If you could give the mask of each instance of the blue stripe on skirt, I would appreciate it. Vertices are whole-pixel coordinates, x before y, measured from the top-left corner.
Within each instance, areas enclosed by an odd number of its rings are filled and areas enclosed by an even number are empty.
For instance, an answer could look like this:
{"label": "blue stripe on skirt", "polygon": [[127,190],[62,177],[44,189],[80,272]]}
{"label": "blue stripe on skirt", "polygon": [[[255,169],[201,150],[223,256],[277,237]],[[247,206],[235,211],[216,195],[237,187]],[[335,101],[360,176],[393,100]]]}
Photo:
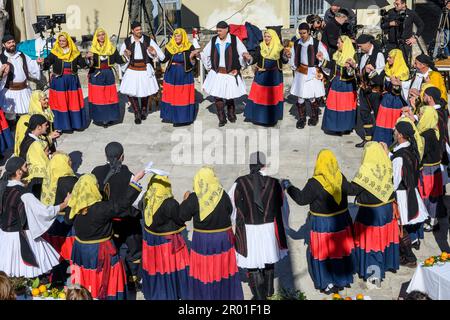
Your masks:
{"label": "blue stripe on skirt", "polygon": [[[118,122],[120,119],[120,112],[119,103],[110,104],[106,105],[98,105],[90,102],[90,114],[92,119],[94,123],[103,123]],[[89,78],[89,82],[93,85],[102,87],[111,86],[115,87],[116,83],[115,77],[112,69],[96,70]]]}
{"label": "blue stripe on skirt", "polygon": [[257,104],[250,100],[249,99],[245,107],[244,114],[245,118],[255,123],[267,125],[273,125],[278,121],[283,119],[283,112],[284,102],[277,103],[279,104],[275,106],[268,106]]}

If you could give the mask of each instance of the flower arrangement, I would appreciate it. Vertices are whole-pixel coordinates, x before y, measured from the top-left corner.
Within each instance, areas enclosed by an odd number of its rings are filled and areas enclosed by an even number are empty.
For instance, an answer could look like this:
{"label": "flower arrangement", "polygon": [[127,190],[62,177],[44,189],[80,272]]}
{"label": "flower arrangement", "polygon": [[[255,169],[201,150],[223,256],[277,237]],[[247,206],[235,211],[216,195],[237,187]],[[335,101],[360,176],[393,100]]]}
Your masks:
{"label": "flower arrangement", "polygon": [[444,252],[442,254],[438,256],[434,256],[430,257],[423,262],[423,266],[426,267],[431,267],[437,264],[441,263],[445,263],[450,261],[450,257],[448,253]]}

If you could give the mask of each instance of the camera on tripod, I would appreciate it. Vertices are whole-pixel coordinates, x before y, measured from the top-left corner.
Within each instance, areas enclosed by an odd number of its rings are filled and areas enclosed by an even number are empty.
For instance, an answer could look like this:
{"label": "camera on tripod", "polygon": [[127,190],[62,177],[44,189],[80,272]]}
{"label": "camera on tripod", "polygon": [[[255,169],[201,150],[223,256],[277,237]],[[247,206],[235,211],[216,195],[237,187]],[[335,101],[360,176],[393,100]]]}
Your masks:
{"label": "camera on tripod", "polygon": [[51,32],[54,36],[54,30],[58,25],[58,27],[61,32],[61,24],[65,24],[66,22],[66,14],[53,14],[52,16],[48,15],[43,15],[37,16],[37,22],[34,24],[32,26],[34,30],[35,34],[41,34],[41,37],[43,37],[43,33],[47,31],[47,30],[51,30]]}

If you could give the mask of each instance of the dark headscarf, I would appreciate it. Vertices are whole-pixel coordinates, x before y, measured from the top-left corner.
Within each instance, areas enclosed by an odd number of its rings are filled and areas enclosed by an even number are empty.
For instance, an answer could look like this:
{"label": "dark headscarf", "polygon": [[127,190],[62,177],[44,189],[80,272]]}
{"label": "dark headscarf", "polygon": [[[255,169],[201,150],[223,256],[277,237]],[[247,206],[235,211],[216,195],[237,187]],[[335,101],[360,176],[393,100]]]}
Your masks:
{"label": "dark headscarf", "polygon": [[39,126],[44,124],[48,122],[47,118],[44,115],[40,114],[35,114],[31,116],[28,123],[26,123],[24,124],[28,127],[28,131],[29,133],[36,129]]}
{"label": "dark headscarf", "polygon": [[424,92],[424,93],[433,98],[433,99],[435,103],[440,105],[443,107],[445,107],[445,101],[443,105],[443,99],[441,99],[441,91],[436,87],[428,87]]}
{"label": "dark headscarf", "polygon": [[410,143],[416,157],[419,163],[420,163],[420,152],[419,154],[417,143],[415,139],[415,132],[413,127],[409,122],[403,121],[401,121],[397,123],[395,127],[397,131],[405,137]]}
{"label": "dark headscarf", "polygon": [[113,175],[117,174],[121,171],[122,163],[120,159],[121,157],[124,153],[124,149],[122,145],[120,143],[116,142],[111,142],[106,146],[105,151],[106,156],[109,166],[110,164],[110,169],[103,182],[103,185],[106,185],[109,180]]}
{"label": "dark headscarf", "polygon": [[416,57],[416,60],[422,63],[427,65],[428,67],[434,71],[438,71],[437,70],[434,63],[433,59],[429,56],[424,54],[421,54]]}
{"label": "dark headscarf", "polygon": [[254,153],[250,155],[250,171],[251,179],[253,183],[253,194],[254,202],[258,209],[259,213],[264,214],[264,207],[261,196],[263,192],[263,178],[261,174],[260,175],[260,170],[266,166],[266,157],[264,153],[258,151],[258,152]]}

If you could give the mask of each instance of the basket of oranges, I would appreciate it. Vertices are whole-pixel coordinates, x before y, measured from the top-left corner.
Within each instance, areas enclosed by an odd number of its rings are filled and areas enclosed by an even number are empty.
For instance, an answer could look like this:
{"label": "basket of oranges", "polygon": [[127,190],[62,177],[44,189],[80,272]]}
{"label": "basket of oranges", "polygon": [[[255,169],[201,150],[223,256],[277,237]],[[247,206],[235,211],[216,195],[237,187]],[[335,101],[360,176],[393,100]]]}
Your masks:
{"label": "basket of oranges", "polygon": [[450,261],[450,256],[448,253],[444,252],[442,254],[438,256],[434,256],[430,257],[423,262],[423,267],[432,267],[436,265],[441,265],[449,261]]}
{"label": "basket of oranges", "polygon": [[342,300],[346,301],[353,300],[370,300],[369,297],[364,296],[363,294],[359,294],[354,297],[346,297],[339,295],[341,294],[335,293],[337,294],[333,294],[332,299],[333,300]]}

